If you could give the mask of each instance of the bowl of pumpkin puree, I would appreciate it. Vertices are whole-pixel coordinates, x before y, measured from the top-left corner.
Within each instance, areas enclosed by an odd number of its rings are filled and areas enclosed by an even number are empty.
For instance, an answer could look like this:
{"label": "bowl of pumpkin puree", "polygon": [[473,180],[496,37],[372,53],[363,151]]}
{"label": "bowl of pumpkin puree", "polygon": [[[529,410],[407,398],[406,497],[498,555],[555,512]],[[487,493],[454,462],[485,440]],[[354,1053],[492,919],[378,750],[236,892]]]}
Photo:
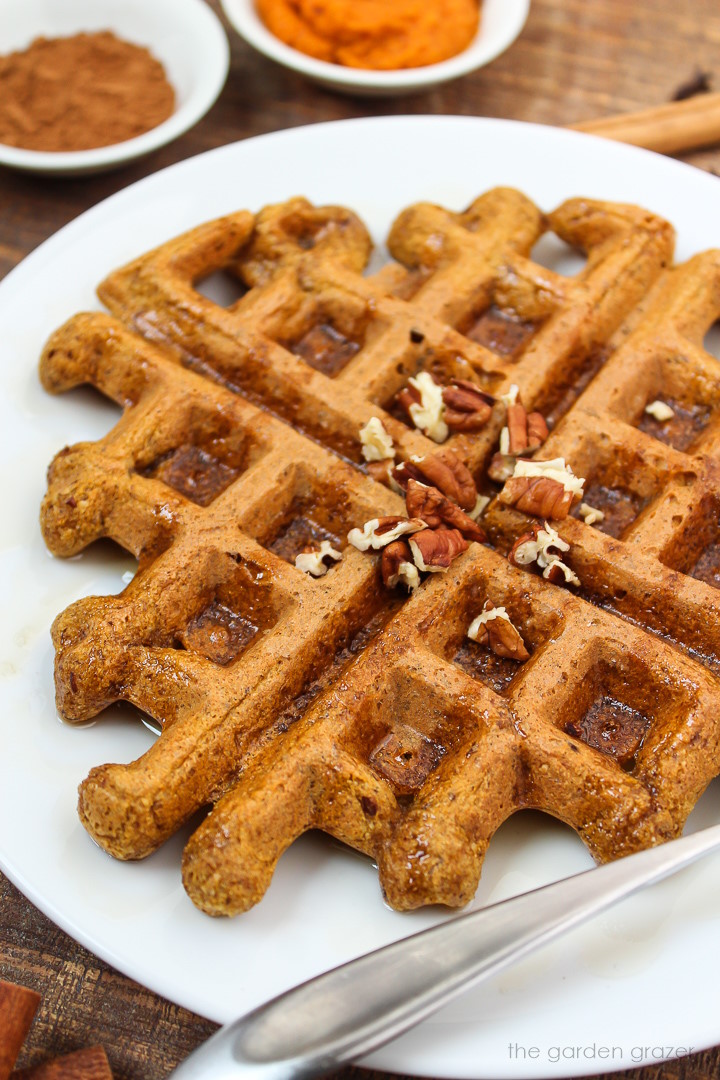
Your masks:
{"label": "bowl of pumpkin puree", "polygon": [[266,57],[332,89],[356,95],[387,95],[422,91],[459,77],[489,63],[509,47],[523,29],[531,0],[221,0],[226,16],[240,36]]}

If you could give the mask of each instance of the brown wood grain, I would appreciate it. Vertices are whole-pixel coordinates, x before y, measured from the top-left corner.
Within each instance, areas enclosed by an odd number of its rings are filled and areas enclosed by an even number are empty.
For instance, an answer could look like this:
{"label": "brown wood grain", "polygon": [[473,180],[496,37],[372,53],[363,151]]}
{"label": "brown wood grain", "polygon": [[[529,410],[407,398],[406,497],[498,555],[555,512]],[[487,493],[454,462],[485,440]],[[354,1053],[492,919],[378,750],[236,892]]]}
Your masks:
{"label": "brown wood grain", "polygon": [[[191,132],[146,160],[116,173],[80,179],[52,180],[0,170],[0,277],[67,221],[119,189],[152,172],[210,148],[250,136],[317,121],[388,114],[456,114],[505,117],[543,123],[567,125],[619,112],[648,108],[670,101],[678,87],[692,79],[697,69],[708,72],[714,89],[720,90],[720,4],[712,0],[533,0],[528,24],[511,50],[487,67],[445,87],[413,97],[366,100],[339,96],[311,85],[251,52],[231,31],[232,67],[227,86],[213,110]],[[160,1080],[216,1028],[211,1023],[161,999],[110,968],[50,923],[6,880],[0,877],[0,978],[32,988],[43,998],[17,1063],[22,1069],[99,1043],[106,1048],[116,1080]],[[720,1076],[720,1047],[676,1062],[615,1074],[626,1080],[705,1080]],[[683,160],[720,175],[720,146],[683,155]],[[344,1080],[372,1080],[379,1075],[360,1069],[344,1069],[337,1075]],[[422,168],[423,148],[419,145],[417,167]]]}

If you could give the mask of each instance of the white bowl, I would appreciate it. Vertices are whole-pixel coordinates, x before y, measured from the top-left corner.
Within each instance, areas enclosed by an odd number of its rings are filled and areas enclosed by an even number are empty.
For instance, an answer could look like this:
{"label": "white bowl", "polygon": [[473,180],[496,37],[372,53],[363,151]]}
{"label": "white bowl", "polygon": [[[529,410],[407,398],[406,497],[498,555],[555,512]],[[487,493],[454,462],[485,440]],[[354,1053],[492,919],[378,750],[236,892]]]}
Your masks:
{"label": "white bowl", "polygon": [[387,71],[381,71],[351,68],[315,59],[283,43],[267,29],[257,13],[254,0],[220,0],[226,16],[238,33],[252,46],[267,57],[321,84],[341,92],[364,96],[383,96],[422,91],[464,75],[490,62],[505,50],[521,32],[529,12],[530,0],[481,0],[481,18],[477,36],[463,52],[445,61],[424,67]]}
{"label": "white bowl", "polygon": [[229,66],[229,45],[221,23],[203,0],[18,0],[0,0],[0,51],[4,54],[25,49],[37,37],[67,37],[82,31],[111,30],[120,38],[148,48],[163,64],[176,95],[176,109],[167,120],[151,130],[124,142],[87,150],[67,152],[51,152],[22,149],[0,143],[0,164],[17,169],[48,174],[76,174],[98,172],[121,166],[168,143],[192,127],[213,105],[225,82]]}

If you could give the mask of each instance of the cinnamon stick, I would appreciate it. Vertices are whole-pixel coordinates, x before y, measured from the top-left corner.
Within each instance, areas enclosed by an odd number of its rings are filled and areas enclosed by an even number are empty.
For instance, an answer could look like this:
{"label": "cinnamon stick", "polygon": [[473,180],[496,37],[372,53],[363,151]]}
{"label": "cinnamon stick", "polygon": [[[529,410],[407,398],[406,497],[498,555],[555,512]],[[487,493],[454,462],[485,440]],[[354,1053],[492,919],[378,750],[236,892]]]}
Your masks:
{"label": "cinnamon stick", "polygon": [[612,116],[569,125],[572,129],[591,133],[659,152],[669,154],[692,150],[720,142],[720,92],[702,94],[684,100],[672,102],[633,113]]}
{"label": "cinnamon stick", "polygon": [[32,990],[0,980],[0,1080],[8,1080],[41,999],[39,994]]}
{"label": "cinnamon stick", "polygon": [[10,1080],[113,1080],[109,1063],[104,1048],[97,1046],[67,1054],[32,1067],[14,1071]]}

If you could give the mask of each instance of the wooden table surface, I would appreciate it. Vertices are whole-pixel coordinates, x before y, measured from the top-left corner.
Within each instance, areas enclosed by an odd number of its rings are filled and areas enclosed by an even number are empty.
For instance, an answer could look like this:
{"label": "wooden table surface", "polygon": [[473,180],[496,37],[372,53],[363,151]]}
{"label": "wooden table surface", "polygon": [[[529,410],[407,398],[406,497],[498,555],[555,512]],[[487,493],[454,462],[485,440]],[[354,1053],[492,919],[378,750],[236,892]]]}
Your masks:
{"label": "wooden table surface", "polygon": [[[62,225],[115,191],[150,173],[205,150],[249,136],[323,120],[392,113],[481,115],[563,125],[615,112],[638,109],[665,102],[699,70],[708,72],[720,90],[720,7],[716,0],[534,0],[525,30],[510,51],[489,66],[439,90],[409,98],[366,100],[337,96],[309,84],[256,55],[231,32],[232,66],[227,84],[216,106],[194,130],[143,162],[117,172],[93,178],[59,181],[0,171],[0,278]],[[30,1065],[57,1054],[99,1043],[106,1047],[116,1079],[159,1080],[214,1030],[214,1025],[158,997],[108,967],[56,928],[0,876],[0,978],[38,989],[44,999],[18,1064]],[[683,1060],[613,1075],[642,1080],[697,1080],[720,1076],[719,1047]],[[720,146],[686,155],[687,162],[720,174]],[[379,1074],[348,1068],[337,1075],[367,1080]]]}

